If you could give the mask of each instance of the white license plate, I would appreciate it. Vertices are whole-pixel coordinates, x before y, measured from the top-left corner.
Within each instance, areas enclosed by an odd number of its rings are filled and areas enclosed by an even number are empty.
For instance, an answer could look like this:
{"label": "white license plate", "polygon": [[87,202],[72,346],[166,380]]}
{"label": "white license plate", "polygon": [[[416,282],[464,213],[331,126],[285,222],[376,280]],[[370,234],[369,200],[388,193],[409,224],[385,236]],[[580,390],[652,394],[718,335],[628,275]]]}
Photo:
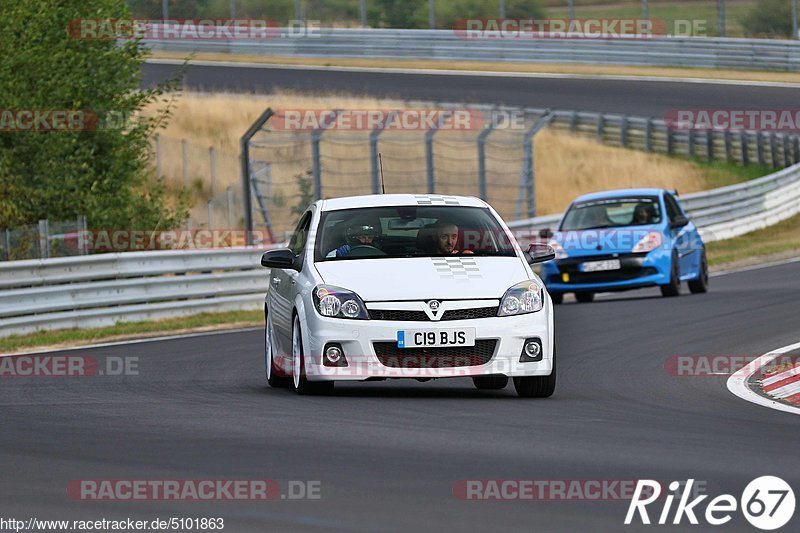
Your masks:
{"label": "white license plate", "polygon": [[458,329],[416,330],[401,330],[397,332],[397,342],[398,348],[433,347],[447,347],[451,346],[462,347],[470,347],[475,345],[475,328],[461,328]]}
{"label": "white license plate", "polygon": [[583,272],[591,272],[613,270],[617,270],[621,268],[620,259],[614,259],[612,260],[586,262],[583,263]]}

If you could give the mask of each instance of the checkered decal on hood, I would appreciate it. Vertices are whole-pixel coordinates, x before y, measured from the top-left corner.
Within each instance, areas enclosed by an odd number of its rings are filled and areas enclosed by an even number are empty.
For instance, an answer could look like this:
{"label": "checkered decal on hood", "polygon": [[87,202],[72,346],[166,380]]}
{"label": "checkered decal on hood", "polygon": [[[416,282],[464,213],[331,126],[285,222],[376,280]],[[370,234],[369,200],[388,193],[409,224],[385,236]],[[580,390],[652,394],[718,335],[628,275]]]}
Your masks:
{"label": "checkered decal on hood", "polygon": [[452,196],[434,195],[414,195],[418,205],[460,205],[459,201],[456,197]]}
{"label": "checkered decal on hood", "polygon": [[439,275],[441,279],[453,279],[466,281],[472,279],[481,279],[482,275],[474,258],[455,257],[451,258],[432,258],[434,267]]}

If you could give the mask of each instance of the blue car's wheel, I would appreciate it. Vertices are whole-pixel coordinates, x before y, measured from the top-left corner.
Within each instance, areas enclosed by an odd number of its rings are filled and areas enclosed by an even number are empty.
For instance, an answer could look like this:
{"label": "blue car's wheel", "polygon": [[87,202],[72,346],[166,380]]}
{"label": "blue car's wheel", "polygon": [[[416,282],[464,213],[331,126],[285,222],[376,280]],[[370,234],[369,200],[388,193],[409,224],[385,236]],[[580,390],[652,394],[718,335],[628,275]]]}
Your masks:
{"label": "blue car's wheel", "polygon": [[701,255],[699,271],[697,278],[688,282],[688,285],[691,293],[707,293],[709,280],[707,259],[705,249],[703,249]]}
{"label": "blue car's wheel", "polygon": [[663,297],[672,297],[680,295],[680,270],[678,256],[677,252],[673,252],[670,270],[670,280],[668,284],[659,286]]}

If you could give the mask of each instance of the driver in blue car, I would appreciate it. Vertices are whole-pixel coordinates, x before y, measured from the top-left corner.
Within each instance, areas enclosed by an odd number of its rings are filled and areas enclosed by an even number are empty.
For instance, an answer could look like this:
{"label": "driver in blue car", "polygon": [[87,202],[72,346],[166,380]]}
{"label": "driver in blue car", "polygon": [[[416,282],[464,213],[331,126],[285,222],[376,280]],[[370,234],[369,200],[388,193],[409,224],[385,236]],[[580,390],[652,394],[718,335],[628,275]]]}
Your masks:
{"label": "driver in blue car", "polygon": [[378,248],[380,234],[379,227],[372,223],[364,222],[352,224],[346,229],[346,243],[329,253],[326,257],[343,257],[350,253],[353,248],[360,246],[365,246]]}

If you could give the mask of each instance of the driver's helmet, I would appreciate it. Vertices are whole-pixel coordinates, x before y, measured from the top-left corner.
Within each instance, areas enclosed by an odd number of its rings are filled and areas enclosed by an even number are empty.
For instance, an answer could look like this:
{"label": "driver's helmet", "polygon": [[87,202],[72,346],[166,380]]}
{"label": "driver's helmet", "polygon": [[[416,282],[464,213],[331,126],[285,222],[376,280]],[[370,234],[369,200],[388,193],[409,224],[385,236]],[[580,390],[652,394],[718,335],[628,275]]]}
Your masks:
{"label": "driver's helmet", "polygon": [[[380,227],[372,222],[360,222],[349,225],[346,231],[346,238],[349,245],[354,247],[366,245],[375,246],[380,237]],[[372,237],[372,242],[364,242],[358,237]]]}

